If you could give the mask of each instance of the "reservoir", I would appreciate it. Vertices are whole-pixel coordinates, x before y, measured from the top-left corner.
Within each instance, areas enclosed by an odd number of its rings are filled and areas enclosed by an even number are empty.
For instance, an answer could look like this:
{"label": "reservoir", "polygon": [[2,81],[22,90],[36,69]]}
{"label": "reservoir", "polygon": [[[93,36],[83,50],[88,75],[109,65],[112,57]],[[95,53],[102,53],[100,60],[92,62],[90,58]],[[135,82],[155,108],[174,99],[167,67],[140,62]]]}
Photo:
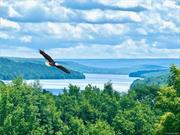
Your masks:
{"label": "reservoir", "polygon": [[[134,80],[138,79],[140,78],[130,77],[127,75],[123,75],[105,74],[85,74],[86,78],[87,79],[43,79],[39,80],[40,84],[42,87],[42,88],[47,90],[51,92],[56,95],[62,92],[62,89],[67,88],[68,88],[69,84],[76,85],[82,90],[89,84],[93,86],[95,86],[101,89],[105,88],[104,87],[104,84],[108,82],[109,81],[111,81],[114,91],[115,90],[119,92],[127,92],[130,86]],[[29,84],[35,81],[36,80],[27,80],[26,82]]]}

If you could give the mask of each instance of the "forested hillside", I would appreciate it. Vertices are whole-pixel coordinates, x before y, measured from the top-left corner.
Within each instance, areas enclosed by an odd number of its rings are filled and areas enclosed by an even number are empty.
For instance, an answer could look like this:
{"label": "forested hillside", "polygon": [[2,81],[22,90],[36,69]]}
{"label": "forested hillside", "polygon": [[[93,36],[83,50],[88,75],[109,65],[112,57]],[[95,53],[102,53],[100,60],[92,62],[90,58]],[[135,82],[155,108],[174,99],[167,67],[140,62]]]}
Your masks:
{"label": "forested hillside", "polygon": [[85,77],[82,73],[75,71],[71,70],[71,74],[67,74],[62,71],[59,70],[53,67],[48,67],[45,65],[41,63],[32,61],[33,62],[27,61],[13,60],[5,58],[0,58],[0,79],[5,80],[10,80],[14,79],[18,76],[21,76],[25,79],[84,79]]}
{"label": "forested hillside", "polygon": [[149,72],[141,72],[142,74],[136,76],[143,77],[140,79],[138,79],[134,81],[131,85],[131,89],[133,89],[135,87],[139,87],[139,85],[157,85],[161,86],[163,85],[167,85],[167,84],[169,80],[170,73],[169,70],[164,70],[166,71]]}
{"label": "forested hillside", "polygon": [[160,69],[156,70],[143,70],[132,72],[128,75],[131,77],[139,77],[144,78],[148,77],[161,76],[162,74],[167,75],[168,75],[169,71],[168,69]]}
{"label": "forested hillside", "polygon": [[179,134],[180,128],[180,70],[174,66],[171,66],[170,74],[167,85],[162,86],[155,84],[141,85],[140,83],[137,88],[132,88],[127,94],[119,93],[113,90],[111,83],[106,83],[103,90],[88,85],[82,92],[78,87],[72,85],[60,95],[56,96],[42,89],[37,82],[32,85],[26,85],[21,78],[15,79],[12,83],[7,85],[0,83],[0,133],[3,135],[150,135],[154,134],[158,135],[171,134]]}
{"label": "forested hillside", "polygon": [[[56,60],[57,62],[62,64],[67,67],[75,71],[81,72],[82,73],[109,74],[121,74],[126,75],[130,74],[130,76],[135,77],[140,77],[145,73],[150,73],[154,72],[155,73],[161,71],[167,71],[170,64],[171,65],[173,63],[178,65],[179,67],[179,60],[177,59],[152,59],[154,60],[148,59],[106,59],[102,60],[90,59],[85,59],[81,60],[75,59],[68,59],[64,60],[60,59],[62,60]],[[44,65],[44,61],[43,59],[23,58],[7,58],[16,62],[25,63],[27,63],[25,62],[31,63]]]}

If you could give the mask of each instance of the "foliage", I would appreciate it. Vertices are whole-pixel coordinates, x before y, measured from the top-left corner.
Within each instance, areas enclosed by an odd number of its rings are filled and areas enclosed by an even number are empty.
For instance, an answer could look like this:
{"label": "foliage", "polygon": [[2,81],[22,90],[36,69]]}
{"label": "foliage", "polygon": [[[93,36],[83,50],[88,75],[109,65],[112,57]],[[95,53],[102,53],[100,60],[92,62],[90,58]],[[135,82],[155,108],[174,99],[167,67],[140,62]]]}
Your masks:
{"label": "foliage", "polygon": [[133,108],[124,110],[119,112],[114,119],[113,125],[114,125],[116,133],[118,134],[138,135],[142,134],[146,134],[148,135],[152,134],[153,130],[153,123],[156,119],[155,113],[154,113],[149,106],[141,104],[142,103],[136,103],[136,104]]}
{"label": "foliage", "polygon": [[170,69],[171,73],[171,74],[169,78],[169,84],[168,82],[169,86],[174,86],[175,90],[176,88],[177,94],[180,94],[180,68],[176,68],[175,64],[174,66],[173,64]]}
{"label": "foliage", "polygon": [[6,84],[0,83],[0,133],[4,135],[78,135],[147,135],[156,134],[161,135],[169,133],[178,133],[180,130],[180,99],[178,91],[179,89],[179,69],[175,67],[175,69],[171,71],[173,77],[169,77],[171,83],[164,85],[152,84],[146,84],[142,82],[136,82],[128,93],[119,93],[113,90],[111,82],[109,82],[104,85],[104,89],[100,90],[99,88],[93,87],[90,85],[86,86],[85,90],[81,91],[79,87],[71,85],[70,84],[69,89],[65,89],[63,93],[57,96],[53,95],[49,92],[42,90],[37,82],[31,85],[26,84],[21,77],[17,78],[10,84]]}
{"label": "foliage", "polygon": [[97,120],[95,124],[90,124],[89,129],[88,127],[89,135],[115,135],[115,132],[114,132],[112,127],[106,122],[105,121]]}
{"label": "foliage", "polygon": [[178,134],[180,131],[180,98],[179,93],[180,87],[180,69],[173,65],[172,65],[170,70],[171,72],[171,74],[169,78],[169,86],[164,87],[160,90],[158,95],[157,98],[157,107],[161,109],[163,112],[162,116],[160,117],[160,121],[156,124],[157,126],[156,130],[156,134],[160,135],[167,134]]}
{"label": "foliage", "polygon": [[23,82],[21,78],[16,79],[18,80],[14,80],[12,84],[4,86],[1,85],[0,90],[0,132],[3,134],[9,135],[14,134],[21,134],[19,135],[26,134],[54,134],[58,132],[60,132],[66,129],[64,124],[63,123],[59,118],[61,114],[61,112],[57,110],[53,96],[50,94],[43,94],[41,90],[36,87],[29,86],[24,83]]}

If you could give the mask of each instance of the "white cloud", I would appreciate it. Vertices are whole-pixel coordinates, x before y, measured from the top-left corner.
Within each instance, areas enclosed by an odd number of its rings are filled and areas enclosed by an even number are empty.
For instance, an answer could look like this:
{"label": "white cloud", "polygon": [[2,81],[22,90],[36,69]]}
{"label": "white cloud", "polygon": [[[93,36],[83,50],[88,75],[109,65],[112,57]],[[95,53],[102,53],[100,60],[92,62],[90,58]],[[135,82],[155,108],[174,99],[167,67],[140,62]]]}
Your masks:
{"label": "white cloud", "polygon": [[135,7],[142,6],[148,3],[147,1],[141,0],[112,0],[114,1],[110,0],[97,0],[98,3],[103,3],[101,4],[108,5],[117,6],[123,8],[130,8]]}
{"label": "white cloud", "polygon": [[40,56],[37,50],[33,50],[29,48],[23,47],[11,47],[7,46],[9,47],[1,47],[0,52],[0,56],[7,57],[14,57],[29,58],[35,58],[40,57]]}
{"label": "white cloud", "polygon": [[[151,0],[146,1],[144,0],[73,0],[73,3],[77,3],[84,4],[84,6],[85,6],[89,4],[94,3],[106,6],[116,7],[123,8],[131,8],[140,7],[144,7],[148,6],[151,2]],[[68,4],[70,0],[62,0],[61,3],[65,3],[68,2]]]}
{"label": "white cloud", "polygon": [[[126,39],[125,41],[120,44],[114,45],[116,46],[108,45],[100,45],[96,44],[86,45],[81,44],[72,46],[73,47],[61,48],[55,48],[47,49],[46,52],[52,56],[54,58],[168,58],[180,58],[180,49],[168,49],[156,48],[156,42],[151,45],[147,44],[145,40],[143,39],[139,41],[135,41],[131,39]],[[33,50],[29,48],[25,47],[9,47],[5,48],[2,47],[0,51],[0,56],[6,56],[21,57],[26,58],[24,57],[31,58],[39,58],[41,57],[38,52],[37,50]]]}
{"label": "white cloud", "polygon": [[179,9],[180,11],[180,6],[176,4],[176,1],[174,0],[166,0],[157,2],[155,0],[150,3],[152,4],[148,6],[151,7],[147,11],[139,13],[140,16],[142,20],[142,27],[143,25],[145,29],[148,29],[148,31],[155,33],[159,32],[164,33],[180,33],[180,19],[179,21],[180,14]]}
{"label": "white cloud", "polygon": [[32,38],[31,36],[24,36],[20,37],[20,40],[23,42],[27,43],[31,42]]}
{"label": "white cloud", "polygon": [[13,39],[14,37],[13,36],[9,36],[7,33],[3,32],[0,31],[0,39]]}
{"label": "white cloud", "polygon": [[136,28],[137,32],[143,35],[147,35],[148,34],[146,30],[142,28],[137,28],[137,30]]}
{"label": "white cloud", "polygon": [[[138,57],[178,57],[179,49],[178,47],[179,43],[178,36],[180,32],[180,22],[179,18],[180,12],[179,13],[180,7],[175,0],[151,0],[147,1],[143,0],[87,0],[74,0],[84,6],[84,9],[76,7],[66,6],[62,5],[65,0],[53,1],[55,0],[26,0],[20,1],[4,0],[0,7],[0,31],[0,41],[2,40],[9,45],[13,43],[13,46],[24,46],[27,42],[30,48],[36,48],[35,45],[41,43],[48,48],[52,48],[51,51],[55,51],[49,42],[55,43],[68,44],[65,48],[59,48],[59,50],[63,55],[64,58],[69,57],[78,57],[79,54],[83,57],[115,58]],[[97,6],[88,8],[89,4],[97,4]],[[146,8],[146,10],[136,11],[140,7]],[[123,10],[118,10],[111,7],[118,7]],[[69,0],[70,6],[74,1]],[[172,40],[172,44],[168,43]],[[0,46],[2,46],[3,42],[1,42]],[[87,51],[87,54],[83,53]],[[144,38],[144,40],[140,39]],[[167,49],[172,48],[174,49]]]}
{"label": "white cloud", "polygon": [[[88,45],[90,46],[84,45],[78,45],[73,47],[65,48],[57,48],[48,50],[47,52],[56,58],[143,58],[168,58],[180,58],[180,49],[162,49],[156,48],[154,45],[153,47],[147,44],[145,40],[143,40],[136,42],[130,39],[128,39],[121,44],[113,46],[109,45],[102,45],[104,46],[98,45]],[[59,56],[60,53],[61,55],[61,57],[57,57]]]}
{"label": "white cloud", "polygon": [[8,20],[3,18],[0,18],[0,29],[6,29],[10,30],[8,29],[13,30],[11,29],[19,31],[20,29],[20,25],[18,23],[11,21]]}
{"label": "white cloud", "polygon": [[163,18],[163,15],[155,11],[148,11],[150,12],[141,13],[140,15],[142,19],[142,27],[143,25],[145,29],[147,26],[148,31],[152,30],[153,28],[153,33],[161,32],[168,33],[173,33],[171,32],[179,33],[180,31],[179,27],[180,28],[178,25],[180,25],[175,23],[177,22],[173,22],[173,20],[167,18]]}
{"label": "white cloud", "polygon": [[140,16],[135,12],[129,11],[121,11],[107,10],[103,10],[105,11],[98,9],[92,9],[94,10],[84,11],[78,11],[79,14],[83,16],[81,17],[88,21],[93,22],[118,22],[127,21],[127,22],[129,21],[140,22],[141,20]]}
{"label": "white cloud", "polygon": [[19,17],[20,16],[18,12],[10,5],[5,2],[6,1],[1,0],[0,3],[0,14],[1,12],[0,17],[6,17],[10,16],[11,17]]}
{"label": "white cloud", "polygon": [[60,4],[56,4],[56,3],[52,1],[48,1],[44,2],[32,0],[25,0],[27,1],[22,1],[8,2],[10,1],[4,2],[4,4],[3,5],[7,7],[9,11],[9,14],[5,16],[8,18],[14,17],[13,19],[20,21],[31,22],[42,22],[46,21],[65,22],[69,21],[70,22],[78,22],[79,20],[84,21],[88,21],[97,23],[107,21],[105,22],[110,22],[114,21],[117,22],[125,20],[126,21],[131,21],[140,22],[141,20],[140,16],[135,12],[128,11],[124,11],[104,10],[99,9],[87,10],[85,11],[72,9],[64,7]]}
{"label": "white cloud", "polygon": [[104,16],[104,12],[103,12],[100,10],[95,9],[97,10],[83,11],[79,11],[79,13],[81,13],[84,19],[85,17],[85,20],[92,21],[92,22],[102,20],[102,18],[106,17]]}
{"label": "white cloud", "polygon": [[83,36],[83,32],[81,27],[71,25],[66,23],[64,24],[58,24],[52,23],[48,23],[47,25],[48,29],[48,33],[58,38],[69,39],[69,38],[74,39],[80,39],[84,37],[85,36],[86,36],[85,32]]}
{"label": "white cloud", "polygon": [[77,24],[61,23],[52,23],[48,22],[50,23],[30,24],[32,23],[24,24],[22,26],[22,31],[26,33],[32,33],[36,35],[37,34],[42,33],[39,35],[44,36],[49,36],[60,39],[69,40],[75,40],[73,39],[80,40],[84,40],[97,38],[99,36],[107,38],[108,37],[118,36],[123,35],[123,34],[128,32],[129,31],[129,27],[125,24],[91,24],[81,23]]}
{"label": "white cloud", "polygon": [[179,11],[180,7],[180,6],[176,5],[176,0],[164,0],[163,5],[163,7],[165,7],[173,9],[178,9]]}
{"label": "white cloud", "polygon": [[3,8],[4,16],[9,19],[13,17],[13,19],[18,21],[25,22],[35,22],[52,21],[67,21],[69,20],[69,16],[73,16],[73,12],[69,9],[63,7],[56,3],[52,1],[44,1],[32,0],[16,1],[12,1],[8,0],[4,2],[3,3],[1,7]]}
{"label": "white cloud", "polygon": [[8,13],[9,17],[23,17],[11,6],[9,6]]}

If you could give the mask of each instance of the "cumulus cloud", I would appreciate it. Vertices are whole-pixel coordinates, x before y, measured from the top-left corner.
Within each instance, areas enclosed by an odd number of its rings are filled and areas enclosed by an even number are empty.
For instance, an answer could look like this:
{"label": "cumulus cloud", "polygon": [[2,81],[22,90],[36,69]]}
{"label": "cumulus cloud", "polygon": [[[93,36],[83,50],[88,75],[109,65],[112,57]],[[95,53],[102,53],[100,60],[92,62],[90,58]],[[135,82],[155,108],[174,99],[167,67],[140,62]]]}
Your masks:
{"label": "cumulus cloud", "polygon": [[[179,14],[180,6],[175,0],[152,0],[148,1],[142,0],[83,0],[40,0],[25,0],[21,1],[3,0],[0,5],[0,46],[4,46],[4,52],[7,52],[7,55],[12,55],[8,50],[14,50],[18,52],[23,51],[23,47],[28,45],[29,49],[27,52],[32,55],[34,50],[40,48],[48,49],[49,52],[57,53],[61,53],[64,58],[72,56],[74,58],[84,57],[91,58],[122,58],[149,57],[147,58],[156,57],[174,57],[179,58],[180,40],[179,42],[180,26]],[[1,50],[1,54],[6,55]],[[5,47],[11,45],[11,48]],[[11,53],[16,56],[17,54]]]}
{"label": "cumulus cloud", "polygon": [[6,33],[4,32],[0,32],[0,39],[6,39],[4,40],[9,39],[15,38],[11,36],[10,36]]}
{"label": "cumulus cloud", "polygon": [[145,6],[144,6],[146,2],[145,2],[141,0],[136,1],[134,0],[130,0],[126,1],[122,0],[112,0],[114,1],[110,0],[72,0],[74,1],[68,0],[61,0],[61,4],[66,7],[76,9],[87,10],[94,9],[98,9],[107,10],[105,9],[116,10],[131,11],[140,12],[146,10]]}
{"label": "cumulus cloud", "polygon": [[32,38],[31,36],[24,36],[20,37],[20,40],[23,42],[27,43],[31,42]]}
{"label": "cumulus cloud", "polygon": [[3,57],[13,57],[11,56],[15,57],[28,58],[36,58],[41,56],[39,55],[37,50],[35,50],[25,47],[17,47],[7,46],[9,47],[2,46],[0,50],[0,56]]}
{"label": "cumulus cloud", "polygon": [[156,33],[158,32],[173,33],[171,32],[180,33],[180,20],[178,19],[180,15],[179,9],[180,11],[180,6],[178,5],[176,5],[175,0],[163,0],[165,1],[155,2],[157,1],[152,1],[150,8],[150,9],[142,13],[139,13],[140,16],[142,20],[142,22],[145,28],[148,27],[146,28],[153,31],[150,31]]}
{"label": "cumulus cloud", "polygon": [[[122,43],[117,45],[111,46],[113,45],[104,45],[92,44],[86,45],[80,44],[65,48],[55,48],[47,49],[46,52],[50,54],[53,57],[58,59],[59,58],[64,58],[62,59],[71,58],[103,58],[153,58],[180,58],[180,49],[172,49],[160,48],[156,48],[156,42],[151,46],[148,45],[144,39],[140,41],[135,41],[131,39],[127,39]],[[9,56],[28,58],[40,58],[41,56],[39,55],[37,50],[28,48],[29,47],[3,47],[0,51],[0,56],[4,56],[11,57]]]}
{"label": "cumulus cloud", "polygon": [[[67,22],[65,21],[74,22],[90,22],[95,23],[112,22],[116,22],[116,23],[124,21],[133,21],[138,22],[141,20],[137,13],[132,11],[113,10],[111,9],[104,10],[100,9],[95,9],[83,11],[79,9],[72,9],[64,7],[60,4],[58,4],[52,1],[48,1],[44,2],[32,0],[20,1],[11,2],[7,0],[2,6],[2,11],[6,12],[2,16],[14,21],[25,22],[42,22],[46,21],[59,22]],[[23,7],[25,8],[20,8]]]}
{"label": "cumulus cloud", "polygon": [[135,12],[129,11],[118,11],[108,10],[104,11],[96,9],[97,10],[81,11],[78,13],[83,16],[81,17],[86,21],[91,22],[95,22],[93,23],[98,22],[96,23],[102,22],[100,23],[107,22],[114,22],[116,23],[121,22],[125,22],[123,23],[131,21],[134,22],[140,22],[141,20],[140,16]]}
{"label": "cumulus cloud", "polygon": [[116,46],[106,45],[103,46],[95,44],[91,45],[82,45],[82,44],[71,47],[65,48],[55,48],[47,50],[47,52],[53,56],[54,58],[58,58],[59,54],[61,54],[61,58],[106,58],[142,58],[143,55],[143,58],[168,58],[179,58],[180,56],[180,50],[178,49],[164,49],[156,48],[153,44],[153,47],[148,45],[144,39],[143,39],[140,41],[134,41],[131,39],[126,39],[122,44],[114,45]]}
{"label": "cumulus cloud", "polygon": [[47,22],[49,23],[31,24],[26,24],[22,25],[22,31],[25,33],[33,34],[38,35],[38,34],[42,36],[42,37],[46,36],[50,36],[56,39],[64,40],[68,41],[75,40],[83,41],[81,40],[93,40],[98,38],[99,37],[106,39],[108,37],[110,38],[114,36],[120,36],[129,31],[129,27],[127,25],[119,24],[93,24],[81,23],[77,24],[61,23],[57,23]]}
{"label": "cumulus cloud", "polygon": [[18,23],[11,21],[8,20],[3,18],[0,18],[0,29],[3,29],[10,30],[8,29],[13,30],[11,29],[19,31],[20,29],[20,25]]}
{"label": "cumulus cloud", "polygon": [[0,17],[20,17],[21,15],[10,5],[9,5],[3,1],[0,1],[0,8],[1,6],[0,10],[0,14],[1,12]]}
{"label": "cumulus cloud", "polygon": [[5,0],[7,1],[3,1],[2,6],[1,4],[0,12],[4,13],[1,15],[0,16],[7,18],[14,21],[23,22],[34,22],[53,21],[63,21],[68,20],[69,10],[61,6],[56,5],[53,1],[45,1],[31,0],[17,1]]}
{"label": "cumulus cloud", "polygon": [[148,2],[143,0],[126,0],[128,1],[120,0],[113,0],[115,1],[107,0],[97,0],[98,2],[103,4],[106,5],[119,6],[117,7],[125,8],[140,7],[140,6],[144,7],[147,6]]}

